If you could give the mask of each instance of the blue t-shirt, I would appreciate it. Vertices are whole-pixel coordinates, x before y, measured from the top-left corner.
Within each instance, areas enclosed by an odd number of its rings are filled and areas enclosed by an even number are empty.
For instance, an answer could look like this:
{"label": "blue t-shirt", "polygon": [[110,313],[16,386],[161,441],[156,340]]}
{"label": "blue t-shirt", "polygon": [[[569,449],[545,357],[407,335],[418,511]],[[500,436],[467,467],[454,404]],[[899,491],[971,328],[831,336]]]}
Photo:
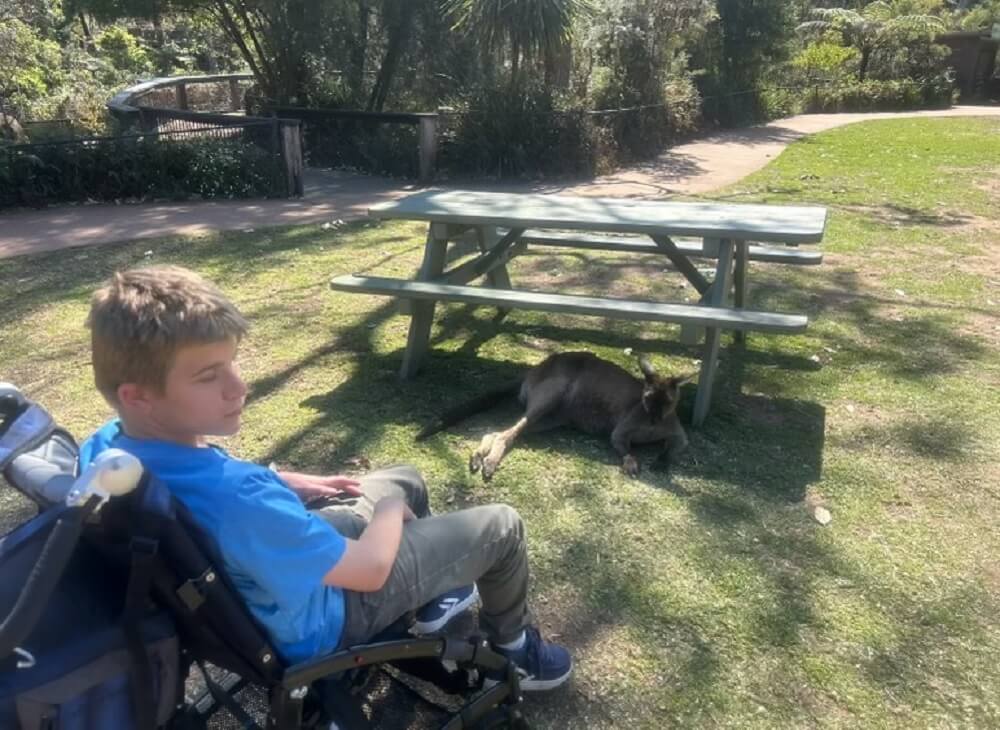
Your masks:
{"label": "blue t-shirt", "polygon": [[341,589],[323,585],[322,578],[340,560],[346,547],[345,539],[323,519],[307,511],[300,500],[275,473],[259,465],[235,459],[218,447],[197,448],[164,441],[133,439],[122,432],[119,420],[111,421],[85,441],[80,450],[81,469],[106,448],[117,447],[134,455],[189,509],[202,528],[216,541],[225,562],[225,569],[256,618],[264,625],[281,654],[294,663],[336,650],[344,624],[344,599]]}

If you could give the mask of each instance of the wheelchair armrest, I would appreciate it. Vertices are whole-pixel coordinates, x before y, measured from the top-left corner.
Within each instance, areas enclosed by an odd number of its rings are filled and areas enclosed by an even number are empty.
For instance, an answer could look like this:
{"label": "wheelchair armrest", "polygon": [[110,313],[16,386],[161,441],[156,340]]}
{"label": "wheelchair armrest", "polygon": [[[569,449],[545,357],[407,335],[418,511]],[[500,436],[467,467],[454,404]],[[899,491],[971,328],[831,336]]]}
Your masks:
{"label": "wheelchair armrest", "polygon": [[393,660],[419,658],[444,658],[446,639],[442,637],[429,637],[388,641],[351,647],[326,656],[313,659],[286,668],[281,684],[289,689],[305,686],[334,674],[374,664],[382,663]]}

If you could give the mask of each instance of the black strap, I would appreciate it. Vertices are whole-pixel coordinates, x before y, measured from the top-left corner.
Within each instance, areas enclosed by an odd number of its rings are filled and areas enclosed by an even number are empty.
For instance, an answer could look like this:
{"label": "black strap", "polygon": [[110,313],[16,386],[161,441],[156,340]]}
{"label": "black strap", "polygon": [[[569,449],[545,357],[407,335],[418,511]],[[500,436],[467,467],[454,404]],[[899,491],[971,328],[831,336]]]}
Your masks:
{"label": "black strap", "polygon": [[131,696],[135,721],[139,730],[156,730],[154,682],[147,649],[141,633],[141,624],[146,608],[152,582],[153,564],[157,549],[157,541],[147,537],[133,537],[130,546],[130,572],[122,618],[123,629],[132,669]]}
{"label": "black strap", "polygon": [[203,677],[207,689],[217,704],[226,708],[241,724],[245,730],[263,730],[260,726],[235,700],[224,688],[212,679],[203,662],[199,660],[197,664]]}

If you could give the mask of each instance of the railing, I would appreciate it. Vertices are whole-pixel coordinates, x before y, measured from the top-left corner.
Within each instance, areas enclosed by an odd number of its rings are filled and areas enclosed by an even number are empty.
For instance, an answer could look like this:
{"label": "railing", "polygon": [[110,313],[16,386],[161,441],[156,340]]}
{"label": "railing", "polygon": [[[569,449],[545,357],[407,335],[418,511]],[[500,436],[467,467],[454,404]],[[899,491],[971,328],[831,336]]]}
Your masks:
{"label": "railing", "polygon": [[[253,75],[249,73],[223,74],[168,77],[155,79],[129,87],[112,98],[107,106],[124,130],[138,129],[146,133],[158,133],[181,131],[189,133],[252,124],[268,125],[271,137],[270,149],[280,156],[286,179],[285,189],[288,196],[300,196],[304,193],[301,125],[298,119],[271,117],[248,117],[243,112],[245,106],[241,83],[252,81]],[[214,93],[221,86],[227,90],[224,94]],[[191,109],[192,105],[209,109]],[[172,102],[176,107],[166,106]]]}
{"label": "railing", "polygon": [[[233,113],[245,109],[244,95],[241,91],[241,82],[253,81],[253,74],[239,73],[166,77],[154,79],[131,86],[113,97],[107,104],[108,109],[119,121],[126,122],[137,113],[138,106],[151,106],[159,108],[170,108],[167,102],[172,101],[175,108],[182,110],[191,110],[193,94],[189,93],[189,87],[196,88],[225,83],[227,88],[227,104],[224,109]],[[216,101],[211,106],[216,107],[204,111],[224,111]],[[218,94],[211,94],[210,99],[218,99]]]}
{"label": "railing", "polygon": [[140,106],[137,110],[139,127],[146,132],[158,133],[179,131],[194,133],[204,130],[213,130],[244,126],[249,123],[265,126],[269,131],[271,143],[269,148],[280,157],[286,180],[286,192],[288,196],[300,196],[304,194],[301,124],[299,120],[275,117],[251,117],[235,115],[217,114]]}
{"label": "railing", "polygon": [[[304,126],[306,153],[312,162],[334,166],[362,167],[368,171],[384,174],[401,174],[412,177],[414,171],[421,182],[428,182],[433,178],[438,150],[438,113],[392,113],[288,107],[275,107],[272,112],[281,117],[301,120]],[[337,145],[338,139],[329,139],[358,134],[360,130],[367,130],[373,140],[379,129],[384,129],[386,125],[400,125],[405,128],[415,128],[414,140],[404,140],[403,153],[383,166],[387,169],[373,168],[361,145]]]}

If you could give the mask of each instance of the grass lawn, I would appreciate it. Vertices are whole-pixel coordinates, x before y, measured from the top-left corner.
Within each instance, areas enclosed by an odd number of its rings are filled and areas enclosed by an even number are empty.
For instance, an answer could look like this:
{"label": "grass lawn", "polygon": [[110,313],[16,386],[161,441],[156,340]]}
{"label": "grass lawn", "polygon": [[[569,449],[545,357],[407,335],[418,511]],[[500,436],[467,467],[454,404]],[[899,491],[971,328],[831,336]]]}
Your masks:
{"label": "grass lawn", "polygon": [[[796,142],[769,167],[711,198],[830,206],[824,266],[800,269],[754,264],[750,307],[809,313],[810,329],[796,337],[751,334],[745,350],[726,342],[712,415],[671,477],[646,471],[635,482],[624,477],[607,442],[562,431],[526,437],[488,486],[466,473],[467,454],[490,425],[509,422],[515,410],[500,410],[417,445],[412,437],[440,408],[513,376],[551,351],[586,348],[628,366],[627,347],[647,352],[661,369],[694,373],[700,351],[678,344],[677,328],[520,312],[496,323],[492,312],[455,305],[439,309],[426,373],[406,384],[396,379],[409,321],[386,299],[330,292],[329,276],[358,270],[409,277],[422,256],[422,227],[408,224],[355,224],[334,231],[312,226],[76,250],[0,261],[0,379],[17,382],[81,437],[111,414],[92,387],[85,318],[89,293],[115,269],[150,262],[182,263],[219,281],[253,323],[240,358],[251,392],[243,431],[226,445],[242,457],[328,472],[351,471],[363,456],[376,466],[407,460],[426,472],[437,511],[502,500],[520,509],[529,529],[534,609],[546,632],[573,648],[579,665],[574,683],[550,697],[529,699],[530,719],[541,728],[711,726],[999,727],[1000,723],[1000,188],[1000,122],[975,119],[871,121]],[[510,276],[571,291],[694,296],[657,260],[539,249],[514,261]],[[6,489],[0,507],[6,528],[28,512]],[[822,528],[811,515],[818,504],[830,510],[833,522]]]}

